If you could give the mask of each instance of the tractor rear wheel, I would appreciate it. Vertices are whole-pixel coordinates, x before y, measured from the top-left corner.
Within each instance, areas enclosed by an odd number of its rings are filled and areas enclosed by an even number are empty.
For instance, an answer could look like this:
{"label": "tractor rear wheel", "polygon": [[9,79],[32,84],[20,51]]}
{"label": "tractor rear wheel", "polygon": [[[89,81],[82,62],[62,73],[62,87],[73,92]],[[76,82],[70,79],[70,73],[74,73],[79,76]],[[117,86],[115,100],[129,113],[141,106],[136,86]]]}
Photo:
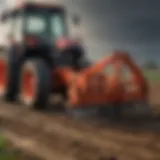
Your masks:
{"label": "tractor rear wheel", "polygon": [[0,61],[0,99],[2,100],[11,101],[15,101],[17,97],[16,97],[18,92],[19,76],[20,66],[19,62],[14,59],[10,54],[7,61],[7,58],[1,58]]}
{"label": "tractor rear wheel", "polygon": [[34,59],[30,60],[27,60],[24,64],[22,68],[20,82],[20,100],[23,104],[29,108],[38,109],[43,109],[47,107],[49,102],[49,98],[51,91],[51,70],[50,68],[44,60],[40,59]]}

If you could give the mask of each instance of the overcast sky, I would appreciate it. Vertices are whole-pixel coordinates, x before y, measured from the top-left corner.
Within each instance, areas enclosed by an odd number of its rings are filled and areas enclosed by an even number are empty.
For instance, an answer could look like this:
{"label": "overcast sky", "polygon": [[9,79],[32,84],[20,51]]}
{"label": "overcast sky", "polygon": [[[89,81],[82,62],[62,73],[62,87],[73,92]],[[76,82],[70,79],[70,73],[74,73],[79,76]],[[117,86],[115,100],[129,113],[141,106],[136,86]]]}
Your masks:
{"label": "overcast sky", "polygon": [[129,51],[139,62],[143,62],[147,59],[151,59],[155,60],[160,63],[160,4],[160,0],[58,0],[65,4],[70,13],[78,12],[82,18],[82,23],[77,30],[79,30],[82,37],[87,47],[88,52],[90,57],[94,59],[101,58],[108,54],[106,52],[116,49],[123,49]]}

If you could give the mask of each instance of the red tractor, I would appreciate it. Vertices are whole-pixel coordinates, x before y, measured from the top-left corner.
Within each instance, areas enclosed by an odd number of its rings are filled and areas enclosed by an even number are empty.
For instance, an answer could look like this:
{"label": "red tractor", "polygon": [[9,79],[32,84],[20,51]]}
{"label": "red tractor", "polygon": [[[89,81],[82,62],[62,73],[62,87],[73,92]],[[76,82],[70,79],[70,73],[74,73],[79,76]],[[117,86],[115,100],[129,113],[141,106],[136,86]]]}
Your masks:
{"label": "red tractor", "polygon": [[[92,65],[87,62],[82,45],[79,40],[71,40],[69,37],[68,27],[66,21],[66,13],[63,6],[38,4],[34,3],[26,3],[4,14],[2,20],[7,22],[7,20],[12,22],[12,27],[9,38],[10,44],[8,51],[8,60],[1,59],[0,64],[0,89],[1,97],[8,101],[14,101],[18,99],[27,106],[38,109],[46,107],[48,104],[51,93],[56,94],[61,94],[67,103],[69,108],[85,108],[91,106],[102,107],[100,106],[106,107],[106,104],[116,104],[120,108],[121,104],[136,102],[147,102],[148,98],[148,88],[147,83],[138,67],[133,63],[129,55],[120,51],[115,52],[107,58],[97,63]],[[124,67],[129,67],[131,75],[130,78],[124,78],[122,71]],[[105,68],[110,66],[112,67],[112,73],[105,72]],[[74,23],[79,23],[78,17],[74,17]]]}

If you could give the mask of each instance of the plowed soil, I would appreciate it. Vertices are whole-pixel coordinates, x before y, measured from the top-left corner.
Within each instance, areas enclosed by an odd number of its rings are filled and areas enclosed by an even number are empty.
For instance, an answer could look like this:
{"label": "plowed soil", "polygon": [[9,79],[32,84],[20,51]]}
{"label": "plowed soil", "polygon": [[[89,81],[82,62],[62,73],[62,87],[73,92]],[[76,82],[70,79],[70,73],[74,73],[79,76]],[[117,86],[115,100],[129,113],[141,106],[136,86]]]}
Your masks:
{"label": "plowed soil", "polygon": [[30,111],[19,105],[4,104],[0,104],[0,127],[8,139],[17,147],[19,147],[32,154],[45,160],[107,160],[111,156],[115,156],[119,160],[160,160],[160,107],[160,84],[155,84],[151,86],[151,93],[150,100],[153,106],[154,114],[146,117],[132,118],[122,118],[117,120],[107,119],[98,119],[95,117],[87,121],[77,120],[71,118],[62,113],[57,112],[51,113],[45,112],[38,112]]}

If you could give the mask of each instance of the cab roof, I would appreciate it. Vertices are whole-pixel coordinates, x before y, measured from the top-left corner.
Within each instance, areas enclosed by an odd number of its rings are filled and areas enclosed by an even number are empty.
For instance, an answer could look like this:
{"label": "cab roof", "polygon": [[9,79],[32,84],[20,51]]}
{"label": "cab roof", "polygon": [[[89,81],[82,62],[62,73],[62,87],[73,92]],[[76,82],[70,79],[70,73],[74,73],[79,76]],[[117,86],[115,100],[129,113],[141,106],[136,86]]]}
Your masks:
{"label": "cab roof", "polygon": [[21,9],[26,8],[44,8],[52,10],[63,10],[64,8],[64,6],[59,4],[50,3],[38,2],[40,3],[36,2],[26,2],[19,4],[17,7],[17,9],[20,8],[18,9],[23,8]]}
{"label": "cab roof", "polygon": [[50,3],[46,3],[40,2],[39,3],[35,2],[23,2],[25,3],[21,3],[11,9],[7,10],[2,13],[1,18],[2,20],[7,18],[10,14],[13,14],[19,12],[22,8],[22,10],[25,9],[30,9],[28,10],[32,9],[30,10],[34,9],[32,10],[37,9],[45,9],[52,12],[64,12],[65,10],[64,6],[59,4]]}

